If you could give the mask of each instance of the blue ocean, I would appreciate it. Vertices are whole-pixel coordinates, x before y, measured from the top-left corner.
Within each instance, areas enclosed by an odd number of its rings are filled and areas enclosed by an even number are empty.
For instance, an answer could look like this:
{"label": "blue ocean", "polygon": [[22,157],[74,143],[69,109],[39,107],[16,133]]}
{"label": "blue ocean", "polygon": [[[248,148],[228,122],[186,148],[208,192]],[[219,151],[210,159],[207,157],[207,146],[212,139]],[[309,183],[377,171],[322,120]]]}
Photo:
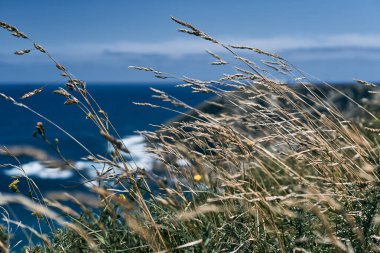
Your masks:
{"label": "blue ocean", "polygon": [[[88,83],[88,90],[107,114],[124,142],[135,156],[136,161],[140,161],[143,167],[150,162],[145,159],[144,148],[141,137],[135,131],[155,129],[154,125],[162,124],[177,116],[178,113],[158,108],[144,107],[133,104],[133,102],[145,102],[171,106],[151,97],[154,93],[148,87],[160,89],[192,106],[196,106],[209,97],[209,95],[192,93],[188,88],[176,88],[174,84],[94,84]],[[36,85],[13,84],[11,85],[0,85],[0,92],[19,100],[29,107],[51,120],[73,136],[95,154],[105,155],[109,151],[107,143],[99,133],[98,129],[76,105],[64,105],[64,98],[52,93],[60,86],[54,85],[49,85],[40,93],[32,97],[22,100],[18,99],[23,95],[43,85]],[[67,159],[75,162],[78,168],[87,167],[82,158],[88,155],[85,150],[57,128],[27,110],[0,99],[0,148],[31,146],[43,150],[53,157],[58,157],[55,151],[40,139],[33,136],[37,122],[42,122],[45,127],[47,138],[52,142],[57,138],[62,155]],[[57,169],[47,168],[27,157],[14,158],[6,156],[0,156],[0,164],[16,164],[19,168],[1,167],[0,192],[7,193],[11,192],[8,185],[14,180],[13,176],[21,175],[20,167],[35,182],[43,194],[60,191],[73,192],[78,192],[88,191],[88,185],[84,185],[79,175],[71,171],[61,171]],[[12,205],[10,209],[11,218],[15,220],[22,220],[23,224],[35,226],[35,217],[18,205]],[[25,244],[25,239],[17,227],[12,230],[14,234],[14,244],[21,241],[20,245]],[[20,178],[20,189],[26,189],[26,182]]]}

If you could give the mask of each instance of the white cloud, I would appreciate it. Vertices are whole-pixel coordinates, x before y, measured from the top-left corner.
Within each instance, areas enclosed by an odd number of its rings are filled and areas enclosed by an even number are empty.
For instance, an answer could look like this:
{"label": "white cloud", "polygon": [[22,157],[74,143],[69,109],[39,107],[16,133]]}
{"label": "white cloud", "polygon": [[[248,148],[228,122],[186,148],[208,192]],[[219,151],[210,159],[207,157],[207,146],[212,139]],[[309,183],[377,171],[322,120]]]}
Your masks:
{"label": "white cloud", "polygon": [[[356,59],[379,60],[380,56],[380,34],[338,34],[325,36],[320,35],[312,36],[282,36],[266,38],[223,38],[219,40],[226,44],[250,46],[273,52],[283,53],[290,60],[303,60]],[[131,56],[134,60],[144,55],[155,55],[180,59],[186,55],[195,55],[204,54],[205,48],[219,54],[227,51],[219,45],[190,36],[179,38],[165,41],[153,42],[116,41],[111,43],[74,42],[71,44],[57,45],[50,45],[48,49],[56,59],[65,62],[85,63],[86,62],[97,62],[98,65],[107,64],[110,60],[115,61],[113,58],[107,58],[107,55],[118,55]],[[21,63],[46,63],[48,59],[39,54],[32,53],[24,57],[15,56],[1,57],[0,62],[16,64]],[[311,52],[306,52],[306,49],[327,49]],[[149,56],[145,56],[145,59],[153,59]],[[368,49],[376,49],[372,51]]]}
{"label": "white cloud", "polygon": [[[270,51],[280,51],[298,49],[327,48],[333,47],[336,48],[353,47],[372,48],[380,48],[380,34],[342,34],[338,35],[305,37],[299,36],[283,36],[267,38],[230,38],[220,39],[226,44],[241,45],[250,46]],[[69,52],[73,52],[81,54],[99,54],[105,51],[119,53],[148,54],[154,54],[167,55],[173,57],[180,57],[187,54],[196,54],[203,53],[206,48],[216,52],[224,52],[223,48],[217,45],[200,39],[187,38],[156,42],[138,42],[122,41],[111,43],[89,43],[61,46],[60,49]]]}

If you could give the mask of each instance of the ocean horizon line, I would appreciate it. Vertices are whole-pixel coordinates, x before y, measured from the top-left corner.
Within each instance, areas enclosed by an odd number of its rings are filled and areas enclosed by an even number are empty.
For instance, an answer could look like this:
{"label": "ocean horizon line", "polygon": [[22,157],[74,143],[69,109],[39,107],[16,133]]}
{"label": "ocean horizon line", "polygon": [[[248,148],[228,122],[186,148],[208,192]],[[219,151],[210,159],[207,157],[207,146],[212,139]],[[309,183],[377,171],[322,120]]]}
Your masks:
{"label": "ocean horizon line", "polygon": [[[137,82],[129,81],[123,82],[119,81],[115,82],[99,81],[91,82],[93,81],[86,81],[85,80],[86,84],[100,86],[104,85],[111,86],[135,86],[142,85],[140,86],[159,85],[164,86],[177,85],[182,82],[163,82],[141,81],[135,81]],[[60,86],[66,84],[63,82],[61,83],[45,81],[41,81],[41,82],[37,81],[29,82],[30,83],[19,81],[21,82],[0,82],[0,86],[13,86],[11,85],[20,86],[39,86],[43,85],[56,86]]]}
{"label": "ocean horizon line", "polygon": [[[174,86],[184,82],[177,81],[179,82],[159,82],[145,81],[147,82],[139,81],[135,82],[131,81],[121,82],[108,82],[104,81],[89,82],[85,81],[87,85],[94,86],[147,86],[145,87],[154,86]],[[28,83],[22,82],[0,82],[0,87],[11,86],[18,86],[16,87],[25,86],[61,86],[65,84],[63,83],[41,82],[32,82]],[[341,81],[333,82],[323,81],[313,84],[318,86],[323,85],[326,83],[336,86],[358,85],[354,78],[350,81]],[[364,80],[376,84],[380,84],[380,80],[376,81],[370,80]]]}

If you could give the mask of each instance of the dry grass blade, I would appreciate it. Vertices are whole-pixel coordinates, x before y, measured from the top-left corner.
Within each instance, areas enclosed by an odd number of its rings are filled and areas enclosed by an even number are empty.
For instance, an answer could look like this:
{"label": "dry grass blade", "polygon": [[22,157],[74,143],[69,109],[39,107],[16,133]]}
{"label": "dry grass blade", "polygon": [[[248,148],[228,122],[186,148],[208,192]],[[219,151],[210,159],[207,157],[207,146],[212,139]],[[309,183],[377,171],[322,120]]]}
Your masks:
{"label": "dry grass blade", "polygon": [[63,71],[66,71],[66,68],[63,66],[59,64],[56,64],[56,68]]}
{"label": "dry grass blade", "polygon": [[190,220],[200,215],[208,213],[222,212],[223,211],[221,207],[215,205],[209,204],[207,205],[201,206],[192,211],[188,212],[184,212],[178,215],[177,219],[182,220]]}
{"label": "dry grass blade", "polygon": [[21,95],[20,99],[24,99],[29,98],[36,95],[37,94],[43,91],[44,89],[44,87],[43,87],[36,89],[30,92],[26,93],[22,96]]}
{"label": "dry grass blade", "polygon": [[9,31],[14,36],[19,38],[28,39],[27,35],[26,35],[22,32],[20,31],[15,27],[4,22],[0,21],[0,27]]}
{"label": "dry grass blade", "polygon": [[46,53],[46,51],[41,45],[34,43],[35,50],[36,49],[39,51],[43,53]]}
{"label": "dry grass blade", "polygon": [[159,108],[159,106],[149,103],[143,103],[137,102],[133,102],[133,104],[140,106],[146,106],[154,108]]}
{"label": "dry grass blade", "polygon": [[26,50],[20,50],[15,52],[14,54],[18,55],[22,55],[30,53],[32,50],[28,49],[24,49]]}
{"label": "dry grass blade", "polygon": [[185,33],[186,33],[197,36],[197,37],[201,37],[201,38],[218,44],[218,41],[217,41],[208,35],[196,28],[190,24],[180,20],[174,17],[171,17],[172,20],[181,25],[187,28],[191,29],[191,31],[186,29],[178,29],[178,31]]}
{"label": "dry grass blade", "polygon": [[375,133],[380,133],[380,129],[378,128],[372,128],[366,127],[364,128],[370,132]]}
{"label": "dry grass blade", "polygon": [[143,67],[135,66],[128,66],[128,68],[139,70],[150,72],[154,72],[153,73],[158,75],[163,74],[162,72],[155,70],[152,68]]}
{"label": "dry grass blade", "polygon": [[221,57],[214,53],[208,50],[205,51],[210,54],[210,55],[216,59],[217,59],[217,61],[210,63],[213,65],[222,65],[229,64],[221,58]]}
{"label": "dry grass blade", "polygon": [[[197,245],[203,242],[203,239],[198,239],[200,240],[196,240],[182,245],[177,247],[174,248],[176,249],[183,249]],[[165,253],[170,252],[166,250],[164,251],[160,251],[156,253]]]}
{"label": "dry grass blade", "polygon": [[45,235],[41,234],[31,227],[23,224],[20,222],[15,221],[11,220],[5,220],[5,221],[16,225],[21,228],[27,229],[28,230],[34,235],[38,238],[42,240],[46,246],[50,249],[54,249],[53,248],[52,244],[48,237],[48,235]]}
{"label": "dry grass blade", "polygon": [[265,55],[278,59],[284,59],[277,54],[268,52],[267,52],[257,48],[245,46],[235,45],[228,45],[231,47],[237,49],[243,49],[250,50],[259,54],[261,54]]}
{"label": "dry grass blade", "polygon": [[101,130],[100,133],[105,139],[118,149],[126,153],[130,153],[130,152],[126,146],[125,146],[123,142],[119,140],[105,132],[106,131]]}
{"label": "dry grass blade", "polygon": [[356,81],[355,79],[356,82],[365,86],[372,87],[377,87],[377,85],[373,84],[373,83],[362,80],[357,79]]}
{"label": "dry grass blade", "polygon": [[68,99],[63,103],[66,105],[78,104],[79,103],[78,99],[74,98],[70,98]]}
{"label": "dry grass blade", "polygon": [[67,98],[70,98],[71,97],[70,93],[68,93],[65,89],[61,88],[57,89],[59,90],[54,90],[53,93],[63,96]]}

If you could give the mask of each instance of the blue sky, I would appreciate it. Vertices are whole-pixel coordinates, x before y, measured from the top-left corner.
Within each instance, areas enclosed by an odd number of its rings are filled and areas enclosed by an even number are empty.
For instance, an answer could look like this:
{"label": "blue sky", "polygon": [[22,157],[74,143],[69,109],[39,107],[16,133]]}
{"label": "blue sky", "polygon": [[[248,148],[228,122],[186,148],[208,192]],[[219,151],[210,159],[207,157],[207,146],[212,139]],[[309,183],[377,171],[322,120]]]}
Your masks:
{"label": "blue sky", "polygon": [[[277,0],[247,1],[197,1],[124,1],[118,0],[108,1],[92,0],[46,1],[48,0],[28,1],[0,0],[0,20],[13,24],[44,46],[77,76],[92,82],[125,82],[152,81],[151,76],[128,69],[128,65],[142,65],[151,66],[176,74],[192,75],[197,78],[218,78],[205,66],[210,59],[203,51],[207,48],[223,55],[222,49],[174,31],[179,27],[170,20],[171,15],[190,22],[216,38],[229,43],[250,45],[268,50],[279,52],[299,67],[327,81],[344,82],[359,78],[375,81],[380,81],[380,1],[368,0],[354,1],[350,0],[288,1]],[[13,51],[30,47],[29,45],[17,40],[4,31],[0,31],[0,83],[13,82],[45,82],[57,79],[57,73],[44,58],[37,54],[32,54],[21,57],[13,55]]]}

